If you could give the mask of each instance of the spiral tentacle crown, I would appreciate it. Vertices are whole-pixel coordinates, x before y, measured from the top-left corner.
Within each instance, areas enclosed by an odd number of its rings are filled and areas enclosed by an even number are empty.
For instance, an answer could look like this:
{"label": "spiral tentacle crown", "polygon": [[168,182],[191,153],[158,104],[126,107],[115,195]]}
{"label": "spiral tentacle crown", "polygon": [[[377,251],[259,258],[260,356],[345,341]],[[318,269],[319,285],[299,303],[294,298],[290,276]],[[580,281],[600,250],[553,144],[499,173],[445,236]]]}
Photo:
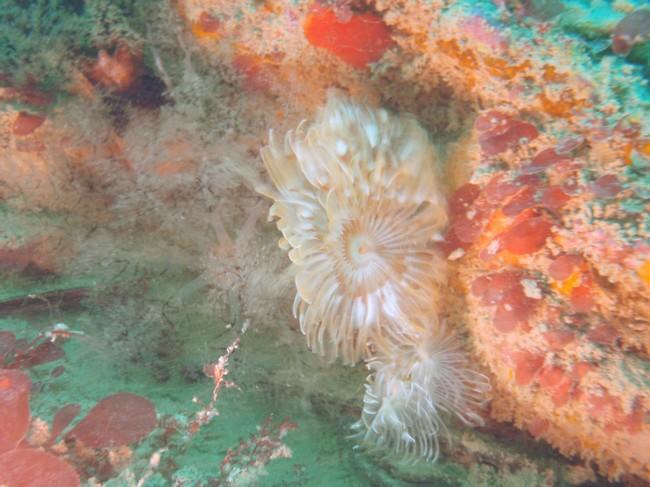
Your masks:
{"label": "spiral tentacle crown", "polygon": [[333,360],[338,357],[349,365],[365,359],[370,370],[362,417],[356,426],[365,443],[385,446],[405,455],[433,460],[438,456],[438,433],[445,428],[439,412],[451,412],[470,425],[481,422],[475,410],[488,386],[487,379],[469,368],[463,352],[439,318],[439,298],[446,280],[445,261],[435,248],[434,241],[447,224],[446,202],[441,190],[435,150],[424,130],[413,117],[358,105],[333,94],[312,123],[304,122],[279,141],[271,130],[269,143],[260,153],[275,188],[259,188],[261,192],[274,200],[270,213],[283,235],[279,245],[288,251],[296,273],[294,311],[311,349]]}

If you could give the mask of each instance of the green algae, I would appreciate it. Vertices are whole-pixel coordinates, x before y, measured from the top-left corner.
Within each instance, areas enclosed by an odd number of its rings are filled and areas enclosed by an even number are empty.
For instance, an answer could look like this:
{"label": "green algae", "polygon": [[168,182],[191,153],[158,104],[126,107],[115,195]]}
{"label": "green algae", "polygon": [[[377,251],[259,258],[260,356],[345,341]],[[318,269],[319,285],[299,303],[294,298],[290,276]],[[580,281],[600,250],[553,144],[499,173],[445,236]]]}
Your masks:
{"label": "green algae", "polygon": [[163,5],[160,0],[8,0],[4,0],[0,12],[0,73],[10,77],[16,85],[31,84],[48,91],[55,91],[66,86],[75,70],[82,67],[77,64],[86,56],[93,57],[97,51],[97,46],[110,47],[118,40],[130,44],[141,42],[145,34],[148,9],[154,4]]}
{"label": "green algae", "polygon": [[[102,398],[119,391],[135,393],[151,400],[156,407],[160,426],[134,448],[134,457],[126,469],[106,484],[115,487],[128,486],[147,472],[149,459],[153,453],[162,450],[160,465],[144,486],[170,485],[183,479],[186,485],[200,486],[220,477],[220,463],[228,450],[257,431],[257,427],[269,416],[280,422],[285,417],[298,425],[282,440],[292,451],[292,458],[272,460],[256,483],[238,485],[317,486],[419,485],[423,482],[452,486],[514,485],[546,478],[552,470],[557,485],[563,485],[566,474],[550,449],[520,442],[509,444],[492,436],[451,424],[451,443],[443,442],[443,455],[437,464],[408,463],[377,453],[356,449],[350,427],[360,413],[360,396],[366,371],[362,368],[333,366],[306,350],[302,336],[281,323],[254,324],[242,337],[240,347],[230,359],[228,376],[238,387],[221,390],[216,406],[220,414],[191,438],[186,431],[194,415],[210,398],[213,382],[200,374],[188,376],[184,366],[216,360],[238,333],[240,325],[228,326],[202,314],[185,313],[185,325],[195,331],[177,336],[166,374],[160,375],[154,370],[161,362],[153,359],[157,349],[146,345],[155,322],[143,322],[141,333],[134,330],[133,340],[143,348],[143,356],[125,355],[121,349],[128,343],[114,330],[124,330],[118,322],[128,317],[116,314],[114,305],[106,306],[105,293],[115,292],[114,286],[100,288],[104,299],[88,299],[80,309],[63,312],[33,314],[0,320],[0,330],[14,331],[19,338],[30,339],[59,321],[80,332],[63,345],[65,358],[29,369],[36,388],[31,400],[32,414],[50,424],[57,411],[66,404],[77,403],[81,405],[80,419]],[[166,285],[160,285],[143,298],[159,303],[157,293],[164,293]],[[460,460],[468,455],[485,459],[482,465]],[[54,377],[51,371],[62,366],[64,371]],[[81,286],[82,282],[67,281],[67,285]]]}

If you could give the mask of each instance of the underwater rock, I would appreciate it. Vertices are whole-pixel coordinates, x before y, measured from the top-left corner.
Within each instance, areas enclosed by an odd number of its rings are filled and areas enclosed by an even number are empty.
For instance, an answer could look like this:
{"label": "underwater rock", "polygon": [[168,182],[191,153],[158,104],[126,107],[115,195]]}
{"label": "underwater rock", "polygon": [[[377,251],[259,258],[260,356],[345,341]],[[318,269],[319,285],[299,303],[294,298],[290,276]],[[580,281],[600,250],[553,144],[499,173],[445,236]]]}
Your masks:
{"label": "underwater rock", "polygon": [[[510,168],[493,174],[477,171],[473,177],[473,194],[465,212],[487,212],[485,229],[458,261],[463,283],[470,290],[468,322],[475,347],[493,372],[495,390],[502,391],[492,402],[492,416],[526,426],[536,437],[546,439],[566,455],[577,454],[596,463],[602,473],[612,478],[633,474],[643,479],[650,479],[650,458],[647,453],[650,442],[650,426],[646,420],[650,405],[645,375],[650,338],[648,301],[650,288],[638,268],[650,258],[646,233],[647,217],[626,210],[624,205],[635,177],[631,170],[611,174],[619,161],[600,166],[595,149],[573,157],[561,156],[537,139],[508,156]],[[484,168],[495,154],[480,143],[481,126],[477,123],[478,135],[472,158],[476,169]],[[632,234],[615,221],[622,217],[640,230]],[[566,163],[582,168],[574,174]],[[456,192],[466,194],[465,185]]]}
{"label": "underwater rock", "polygon": [[639,9],[632,12],[625,16],[617,25],[614,31],[612,39],[612,48],[615,53],[625,55],[637,44],[650,40],[650,9]]}

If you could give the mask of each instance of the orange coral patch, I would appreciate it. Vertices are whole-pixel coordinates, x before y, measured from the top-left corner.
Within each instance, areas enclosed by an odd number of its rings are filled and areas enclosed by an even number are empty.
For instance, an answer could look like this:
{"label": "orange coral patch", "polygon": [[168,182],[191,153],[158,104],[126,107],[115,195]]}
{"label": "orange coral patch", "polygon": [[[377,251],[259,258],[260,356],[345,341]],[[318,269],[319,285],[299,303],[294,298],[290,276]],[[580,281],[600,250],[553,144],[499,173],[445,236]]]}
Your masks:
{"label": "orange coral patch", "polygon": [[558,73],[554,65],[546,64],[543,67],[544,72],[542,78],[543,76],[544,81],[555,83],[560,83],[566,81],[568,77],[566,73]]}
{"label": "orange coral patch", "polygon": [[530,434],[535,437],[538,437],[548,429],[549,423],[546,419],[536,418],[527,423],[527,428]]}
{"label": "orange coral patch", "polygon": [[515,363],[515,380],[518,385],[526,385],[530,384],[536,374],[542,366],[544,362],[544,357],[527,351],[513,352],[512,357]]}
{"label": "orange coral patch", "polygon": [[514,225],[502,234],[501,238],[506,250],[514,254],[519,255],[529,254],[540,250],[544,245],[547,239],[551,234],[552,224],[542,217],[532,217],[524,220]]}
{"label": "orange coral patch", "polygon": [[519,326],[526,326],[530,317],[534,312],[536,302],[525,295],[520,285],[507,291],[503,297],[502,301],[498,304],[494,314],[493,323],[496,329],[501,332],[506,333],[513,331]]}
{"label": "orange coral patch", "polygon": [[16,100],[26,104],[38,106],[45,106],[50,104],[53,100],[50,95],[32,88],[24,88],[20,89],[7,87],[8,88],[0,88],[0,101],[12,101]]}
{"label": "orange coral patch", "polygon": [[586,397],[590,407],[589,410],[591,415],[596,418],[615,411],[616,410],[620,409],[620,399],[610,394],[604,387],[598,394],[588,394]]}
{"label": "orange coral patch", "polygon": [[539,372],[538,380],[541,387],[549,393],[555,406],[559,407],[563,405],[568,401],[572,380],[561,367],[555,366],[550,367],[546,367]]}
{"label": "orange coral patch", "polygon": [[540,371],[538,380],[540,385],[543,389],[549,390],[553,390],[556,386],[560,384],[564,377],[565,376],[564,371],[561,367],[555,366],[550,367],[546,367]]}
{"label": "orange coral patch", "polygon": [[650,285],[650,260],[646,260],[637,270],[637,273],[642,280],[647,284]]}
{"label": "orange coral patch", "polygon": [[168,176],[185,173],[190,171],[195,168],[196,164],[194,160],[186,160],[182,161],[165,161],[160,163],[156,165],[154,171],[160,176]]}
{"label": "orange coral patch", "polygon": [[511,65],[506,61],[500,58],[485,57],[483,60],[489,71],[494,76],[504,79],[510,79],[514,77],[519,73],[531,68],[531,63],[527,60],[520,64],[516,65]]}
{"label": "orange coral patch", "polygon": [[572,373],[575,379],[582,379],[589,371],[597,369],[595,365],[587,362],[580,362],[575,364]]}
{"label": "orange coral patch", "polygon": [[469,50],[462,50],[455,39],[447,40],[441,40],[443,39],[437,41],[437,45],[440,51],[458,60],[461,67],[472,69],[477,69],[478,65],[476,58],[473,52]]}
{"label": "orange coral patch", "polygon": [[574,311],[584,313],[590,312],[593,308],[595,304],[591,287],[589,284],[583,284],[571,290],[570,299],[571,304]]}
{"label": "orange coral patch", "polygon": [[562,254],[554,259],[552,263],[549,265],[548,274],[553,280],[563,281],[569,278],[573,273],[575,268],[583,263],[583,260],[581,256],[572,254]]}
{"label": "orange coral patch", "polygon": [[497,204],[502,202],[519,191],[521,184],[516,183],[504,178],[504,172],[499,172],[490,179],[485,188],[485,194],[488,200],[494,204]]}
{"label": "orange coral patch", "polygon": [[588,333],[588,337],[592,342],[603,345],[614,345],[619,336],[617,330],[613,327],[609,325],[602,325],[595,328]]}
{"label": "orange coral patch", "polygon": [[641,430],[643,426],[645,419],[645,413],[642,403],[642,397],[637,397],[634,401],[633,408],[632,412],[623,418],[622,422],[623,426],[627,429],[628,433],[633,434],[638,434]]}
{"label": "orange coral patch", "polygon": [[380,17],[370,12],[354,14],[346,22],[338,18],[334,10],[316,4],[308,16],[304,26],[304,32],[307,39],[314,46],[326,49],[345,62],[358,69],[365,68],[369,63],[378,61],[393,43],[390,30]]}
{"label": "orange coral patch", "polygon": [[623,146],[622,155],[624,160],[626,164],[631,164],[632,162],[632,157],[633,145],[630,141]]}
{"label": "orange coral patch", "polygon": [[542,92],[537,96],[543,111],[552,116],[560,118],[568,118],[572,116],[575,109],[581,108],[586,105],[585,100],[581,99],[576,99],[570,90],[566,90],[561,93],[560,97],[556,100],[551,99]]}
{"label": "orange coral patch", "polygon": [[55,486],[76,487],[80,486],[80,479],[73,467],[64,460],[51,453],[33,448],[17,448],[0,456],[0,485],[15,486]]}
{"label": "orange coral patch", "polygon": [[564,206],[572,197],[566,194],[566,193],[560,185],[554,185],[548,187],[543,194],[541,199],[541,203],[547,208],[552,211],[555,212]]}
{"label": "orange coral patch", "polygon": [[560,407],[567,403],[570,397],[571,387],[571,381],[566,377],[555,389],[551,394],[551,398],[553,403],[556,407]]}
{"label": "orange coral patch", "polygon": [[263,66],[266,61],[263,57],[245,52],[241,52],[234,56],[232,64],[234,68],[243,76],[246,88],[250,90],[261,90],[266,88],[268,83],[264,76],[262,69]]}
{"label": "orange coral patch", "polygon": [[10,450],[18,445],[27,432],[29,425],[30,412],[29,403],[31,381],[27,375],[21,371],[15,370],[0,370],[0,408],[0,453]]}
{"label": "orange coral patch", "polygon": [[635,146],[638,151],[638,152],[647,157],[650,157],[650,139],[642,139],[644,140],[639,140],[635,145]]}
{"label": "orange coral patch", "polygon": [[554,351],[558,351],[564,348],[568,344],[572,342],[574,338],[574,334],[570,331],[566,330],[554,330],[543,333],[543,335],[549,346],[549,350]]}
{"label": "orange coral patch", "polygon": [[191,28],[192,32],[196,37],[206,39],[217,39],[221,37],[219,30],[220,22],[217,18],[206,12],[202,12],[197,21],[191,24]]}
{"label": "orange coral patch", "polygon": [[92,67],[91,74],[95,81],[106,88],[119,93],[127,92],[134,84],[137,80],[139,67],[139,56],[134,55],[126,46],[120,46],[112,56],[105,50],[100,50],[96,61]]}

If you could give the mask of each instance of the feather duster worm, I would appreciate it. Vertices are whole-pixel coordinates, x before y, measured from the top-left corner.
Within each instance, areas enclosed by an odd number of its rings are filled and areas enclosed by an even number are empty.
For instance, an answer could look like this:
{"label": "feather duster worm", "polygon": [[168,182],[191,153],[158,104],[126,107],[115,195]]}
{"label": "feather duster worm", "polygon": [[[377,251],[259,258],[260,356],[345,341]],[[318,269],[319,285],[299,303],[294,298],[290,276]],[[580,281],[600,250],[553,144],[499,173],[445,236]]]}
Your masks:
{"label": "feather duster worm", "polygon": [[432,244],[447,224],[446,202],[441,190],[435,151],[422,127],[413,118],[356,105],[333,94],[312,123],[304,122],[279,142],[271,131],[269,145],[262,149],[262,157],[275,189],[259,188],[275,201],[269,213],[284,236],[279,245],[287,250],[295,268],[297,292],[293,309],[310,348],[331,360],[339,357],[349,365],[367,359],[371,374],[361,426],[367,429],[363,437],[370,442],[387,444],[399,451],[433,459],[437,454],[437,434],[440,429],[439,411],[452,411],[472,423],[471,402],[466,391],[483,391],[486,383],[468,375],[458,361],[459,353],[438,321],[440,291],[445,282],[445,261]]}
{"label": "feather duster worm", "polygon": [[439,456],[439,433],[448,431],[440,414],[455,415],[466,425],[473,426],[484,424],[482,418],[475,412],[484,402],[490,384],[485,376],[471,369],[469,362],[458,341],[443,327],[439,327],[434,331],[429,331],[420,337],[419,341],[393,351],[391,355],[375,357],[367,363],[371,373],[365,388],[364,405],[361,420],[353,426],[365,444],[387,447],[408,458],[422,458],[434,462]]}
{"label": "feather duster worm", "polygon": [[384,350],[418,332],[411,317],[436,313],[435,299],[444,280],[444,260],[432,247],[433,238],[447,225],[446,205],[440,189],[435,164],[435,153],[424,131],[413,118],[393,116],[384,110],[373,111],[332,96],[313,124],[301,123],[297,130],[288,132],[283,142],[277,141],[271,131],[269,146],[262,148],[262,157],[277,191],[262,191],[275,200],[270,212],[284,236],[280,246],[291,248],[289,255],[297,270],[296,281],[297,292],[294,309],[310,348],[329,358],[341,357],[345,363],[352,364],[368,356],[368,344]]}

